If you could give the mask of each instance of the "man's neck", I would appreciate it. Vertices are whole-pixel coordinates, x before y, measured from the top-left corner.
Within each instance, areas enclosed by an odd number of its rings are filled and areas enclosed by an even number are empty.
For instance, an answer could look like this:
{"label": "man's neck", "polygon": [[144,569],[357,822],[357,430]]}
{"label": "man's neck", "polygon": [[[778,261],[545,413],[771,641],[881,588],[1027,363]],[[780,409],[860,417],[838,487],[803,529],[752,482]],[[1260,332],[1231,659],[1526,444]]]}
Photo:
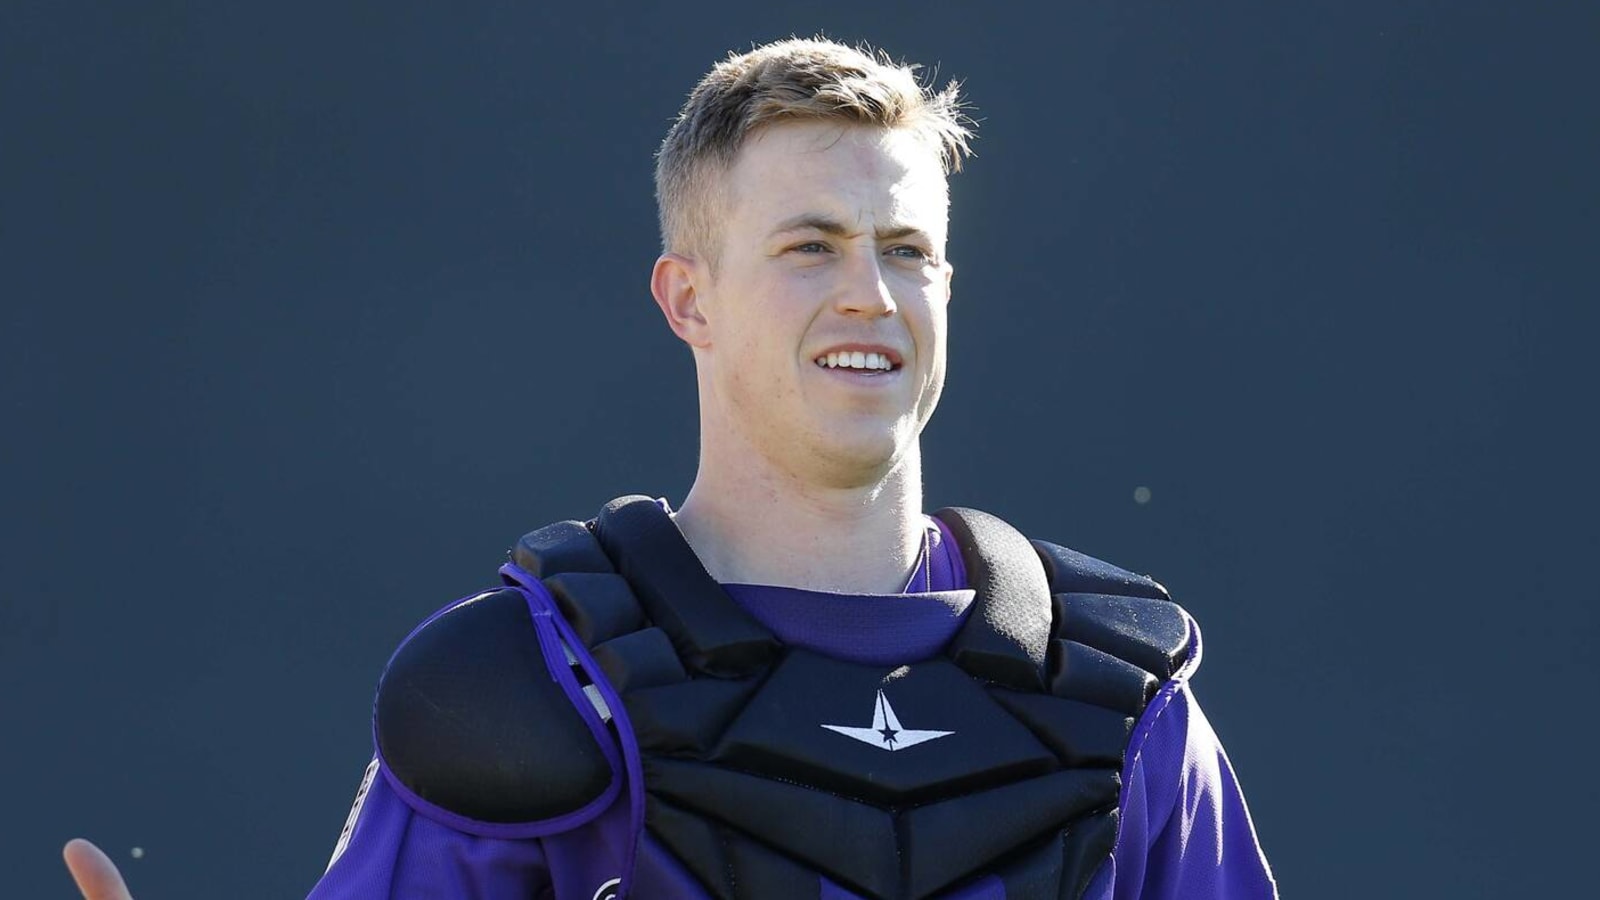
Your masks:
{"label": "man's neck", "polygon": [[822,487],[769,468],[719,466],[703,458],[694,484],[675,515],[677,524],[713,577],[720,582],[764,584],[849,593],[892,593],[901,591],[924,546],[925,526],[922,514],[920,455],[915,446],[882,478],[862,486]]}

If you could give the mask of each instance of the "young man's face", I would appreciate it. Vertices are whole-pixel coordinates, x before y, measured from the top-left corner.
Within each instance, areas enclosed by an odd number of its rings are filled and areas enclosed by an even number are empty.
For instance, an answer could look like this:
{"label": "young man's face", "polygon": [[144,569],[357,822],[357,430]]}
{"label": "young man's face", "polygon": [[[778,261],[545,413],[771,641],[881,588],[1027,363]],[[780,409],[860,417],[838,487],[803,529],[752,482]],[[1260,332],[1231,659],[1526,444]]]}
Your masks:
{"label": "young man's face", "polygon": [[728,175],[717,267],[700,299],[708,340],[697,349],[713,441],[719,431],[801,475],[844,486],[880,479],[915,443],[940,398],[946,366],[946,313],[952,269],[945,259],[948,195],[942,167],[934,150],[911,132],[812,122],[766,127],[745,144]]}

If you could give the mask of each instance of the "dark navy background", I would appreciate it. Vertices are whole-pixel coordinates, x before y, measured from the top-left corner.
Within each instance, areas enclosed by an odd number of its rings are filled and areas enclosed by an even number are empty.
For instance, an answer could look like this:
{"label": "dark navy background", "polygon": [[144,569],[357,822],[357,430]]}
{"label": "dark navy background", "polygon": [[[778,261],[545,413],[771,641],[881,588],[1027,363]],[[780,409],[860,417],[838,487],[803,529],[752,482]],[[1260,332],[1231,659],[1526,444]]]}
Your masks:
{"label": "dark navy background", "polygon": [[951,386],[925,442],[929,505],[968,504],[1163,580],[1201,620],[1208,644],[1197,688],[1239,771],[1286,896],[1558,896],[1591,884],[1596,732],[1589,689],[1596,641],[1595,251],[1600,233],[1597,7],[1582,3],[1041,4],[1026,13],[992,3],[890,5],[828,0],[793,13],[724,2],[650,10],[627,3],[83,4],[6,0],[0,10],[0,754],[4,896],[70,897],[57,849],[71,835],[91,835],[124,864],[140,899],[302,896],[322,871],[367,758],[370,691],[392,645],[433,608],[484,585],[518,533],[632,491],[681,498],[694,472],[692,363],[661,322],[646,289],[656,246],[650,156],[687,89],[725,51],[798,32],[872,41],[965,81],[982,123],[977,159],[953,183]]}

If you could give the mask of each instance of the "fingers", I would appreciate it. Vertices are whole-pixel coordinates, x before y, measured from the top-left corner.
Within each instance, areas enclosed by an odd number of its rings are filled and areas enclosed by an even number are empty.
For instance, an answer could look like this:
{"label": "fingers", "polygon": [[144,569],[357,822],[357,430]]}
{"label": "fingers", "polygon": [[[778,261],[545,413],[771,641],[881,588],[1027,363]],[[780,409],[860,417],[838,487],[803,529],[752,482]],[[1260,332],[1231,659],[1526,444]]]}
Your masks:
{"label": "fingers", "polygon": [[64,860],[85,900],[132,900],[124,881],[115,865],[97,846],[81,838],[67,842],[63,851]]}

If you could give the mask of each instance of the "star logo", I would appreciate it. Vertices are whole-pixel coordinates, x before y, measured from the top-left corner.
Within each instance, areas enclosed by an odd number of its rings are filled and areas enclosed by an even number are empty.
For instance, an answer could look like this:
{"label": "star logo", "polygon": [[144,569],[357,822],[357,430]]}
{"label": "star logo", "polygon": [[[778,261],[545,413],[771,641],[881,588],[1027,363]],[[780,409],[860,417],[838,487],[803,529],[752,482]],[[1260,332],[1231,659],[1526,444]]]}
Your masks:
{"label": "star logo", "polygon": [[952,731],[906,729],[902,727],[884,692],[880,689],[877,693],[871,727],[860,727],[823,724],[822,727],[853,739],[890,751],[902,750],[922,743],[952,734]]}

